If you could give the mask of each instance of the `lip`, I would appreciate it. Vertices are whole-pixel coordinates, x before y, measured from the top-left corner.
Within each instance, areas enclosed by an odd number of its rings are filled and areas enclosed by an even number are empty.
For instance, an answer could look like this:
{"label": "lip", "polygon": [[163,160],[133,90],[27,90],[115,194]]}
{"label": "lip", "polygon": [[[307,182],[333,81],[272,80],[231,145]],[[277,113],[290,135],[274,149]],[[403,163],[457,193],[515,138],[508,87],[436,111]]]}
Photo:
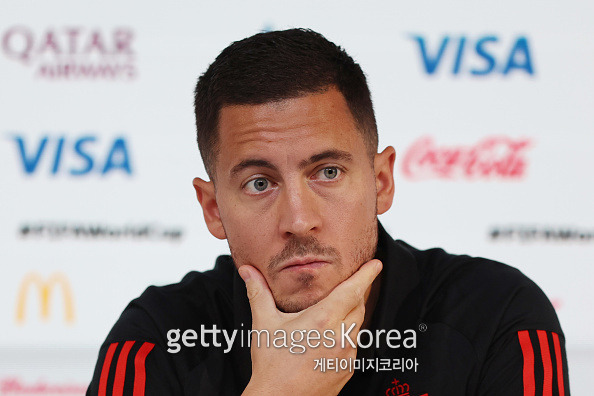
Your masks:
{"label": "lip", "polygon": [[312,270],[320,268],[329,263],[329,262],[323,259],[316,257],[303,257],[299,258],[293,259],[287,262],[281,267],[281,271],[291,271],[308,270]]}

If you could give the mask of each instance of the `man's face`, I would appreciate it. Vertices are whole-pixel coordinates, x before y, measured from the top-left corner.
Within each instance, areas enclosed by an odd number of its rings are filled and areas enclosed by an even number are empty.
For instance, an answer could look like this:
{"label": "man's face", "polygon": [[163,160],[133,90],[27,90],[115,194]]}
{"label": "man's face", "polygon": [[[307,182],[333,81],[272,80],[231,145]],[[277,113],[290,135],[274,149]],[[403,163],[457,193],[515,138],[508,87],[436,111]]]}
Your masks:
{"label": "man's face", "polygon": [[358,130],[342,94],[333,87],[324,92],[260,105],[227,106],[222,108],[219,121],[220,150],[216,161],[216,205],[233,258],[237,266],[248,264],[258,269],[266,279],[279,309],[288,312],[300,311],[318,302],[374,255],[377,242],[376,178],[364,139]]}

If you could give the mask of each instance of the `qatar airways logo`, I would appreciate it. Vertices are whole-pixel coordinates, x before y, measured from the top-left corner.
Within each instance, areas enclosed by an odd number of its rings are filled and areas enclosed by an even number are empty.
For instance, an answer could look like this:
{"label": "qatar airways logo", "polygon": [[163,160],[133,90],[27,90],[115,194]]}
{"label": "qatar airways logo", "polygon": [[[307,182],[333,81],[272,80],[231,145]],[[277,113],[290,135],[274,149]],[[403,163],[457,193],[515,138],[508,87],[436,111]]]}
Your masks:
{"label": "qatar airways logo", "polygon": [[13,26],[2,32],[1,38],[2,52],[5,57],[26,67],[33,69],[35,77],[53,80],[131,80],[137,76],[137,71],[133,46],[134,40],[134,33],[130,28],[124,27],[110,29],[90,28],[85,28],[78,26],[51,27],[42,31],[37,31],[25,26]]}
{"label": "qatar airways logo", "polygon": [[441,146],[435,143],[432,137],[423,137],[419,139],[405,152],[402,164],[402,171],[405,177],[412,180],[435,179],[456,180],[460,179],[475,180],[481,179],[486,180],[516,180],[522,178],[526,173],[527,165],[526,152],[532,144],[531,140],[526,138],[511,138],[503,136],[486,137],[472,146]]}

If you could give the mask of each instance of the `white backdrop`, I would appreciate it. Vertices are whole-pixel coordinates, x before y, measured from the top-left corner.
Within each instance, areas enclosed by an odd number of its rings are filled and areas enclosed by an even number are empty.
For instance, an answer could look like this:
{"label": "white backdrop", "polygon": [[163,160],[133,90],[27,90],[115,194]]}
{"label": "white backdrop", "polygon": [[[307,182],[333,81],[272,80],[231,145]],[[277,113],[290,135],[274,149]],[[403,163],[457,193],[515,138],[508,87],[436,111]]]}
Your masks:
{"label": "white backdrop", "polygon": [[2,1],[0,11],[0,269],[0,394],[81,394],[90,379],[98,347],[129,300],[139,295],[149,285],[177,282],[187,271],[209,269],[218,255],[229,251],[225,242],[215,240],[206,229],[191,184],[193,176],[205,176],[195,142],[192,93],[197,78],[228,43],[267,29],[310,27],[346,48],[368,75],[377,115],[381,148],[392,144],[397,150],[395,206],[380,219],[391,234],[421,248],[440,246],[451,252],[483,256],[512,264],[537,282],[554,303],[566,336],[573,394],[587,394],[588,376],[594,369],[594,290],[589,286],[594,278],[593,158],[594,138],[594,43],[594,2],[577,0],[562,2],[501,1],[487,6],[459,0],[447,2],[278,2],[273,1],[168,3],[155,1],[84,3],[72,1]]}

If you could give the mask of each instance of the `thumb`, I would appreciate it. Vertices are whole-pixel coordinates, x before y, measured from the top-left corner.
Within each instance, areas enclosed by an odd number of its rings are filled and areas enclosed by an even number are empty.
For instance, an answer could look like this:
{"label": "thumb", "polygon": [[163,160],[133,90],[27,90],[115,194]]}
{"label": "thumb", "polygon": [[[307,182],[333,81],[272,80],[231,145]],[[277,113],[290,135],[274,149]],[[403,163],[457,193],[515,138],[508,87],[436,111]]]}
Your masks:
{"label": "thumb", "polygon": [[265,279],[259,270],[249,265],[243,265],[238,268],[239,274],[245,282],[252,314],[253,323],[261,324],[263,320],[273,312],[278,312],[274,299]]}

